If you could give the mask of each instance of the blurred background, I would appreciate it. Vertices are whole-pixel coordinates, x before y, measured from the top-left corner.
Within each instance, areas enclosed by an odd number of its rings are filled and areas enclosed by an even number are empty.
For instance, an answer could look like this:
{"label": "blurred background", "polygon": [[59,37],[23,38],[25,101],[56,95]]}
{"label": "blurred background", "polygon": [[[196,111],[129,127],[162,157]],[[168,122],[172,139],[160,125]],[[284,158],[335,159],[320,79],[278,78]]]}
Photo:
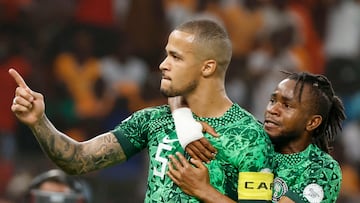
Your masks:
{"label": "blurred background", "polygon": [[[17,122],[10,109],[16,85],[7,72],[10,67],[16,68],[24,77],[27,83],[33,90],[43,93],[45,97],[47,115],[56,127],[77,140],[85,140],[112,129],[115,125],[135,111],[144,107],[166,103],[166,99],[159,94],[160,75],[157,67],[165,56],[164,48],[169,32],[177,25],[187,19],[198,17],[214,19],[226,27],[233,42],[233,57],[227,77],[227,91],[231,98],[262,120],[264,109],[268,101],[268,95],[283,77],[279,70],[302,71],[325,74],[330,79],[337,94],[342,98],[346,108],[347,119],[343,127],[343,132],[336,138],[333,156],[340,162],[343,172],[343,183],[339,203],[360,202],[360,0],[354,0],[0,0],[0,203],[12,203],[19,202],[31,178],[44,171],[55,167],[41,150],[34,137],[27,127]],[[112,203],[123,202],[143,202],[147,172],[147,156],[145,152],[130,159],[127,163],[81,176],[90,185],[92,202]]]}

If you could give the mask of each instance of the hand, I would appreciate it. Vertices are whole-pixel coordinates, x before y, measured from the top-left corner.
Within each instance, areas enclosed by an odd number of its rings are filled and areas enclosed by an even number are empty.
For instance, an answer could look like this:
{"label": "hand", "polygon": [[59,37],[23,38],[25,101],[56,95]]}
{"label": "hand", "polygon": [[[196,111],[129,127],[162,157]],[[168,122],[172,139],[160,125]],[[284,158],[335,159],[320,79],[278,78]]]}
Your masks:
{"label": "hand", "polygon": [[17,118],[22,122],[30,126],[35,124],[43,117],[45,109],[44,99],[42,94],[32,91],[26,84],[24,80],[21,76],[17,71],[13,69],[9,69],[9,73],[14,79],[18,86],[15,91],[15,95],[11,109]]}
{"label": "hand", "polygon": [[197,198],[202,202],[207,203],[236,203],[235,201],[224,195],[218,191],[210,184],[210,180],[207,167],[199,160],[191,158],[189,163],[181,153],[177,152],[176,154],[178,159],[171,155],[169,156],[170,160],[168,164],[169,170],[167,174],[173,181],[177,185],[187,194],[193,196]]}
{"label": "hand", "polygon": [[177,152],[176,155],[178,159],[171,155],[169,156],[170,160],[168,164],[169,168],[168,175],[174,182],[176,184],[186,193],[192,196],[198,197],[205,194],[208,190],[207,188],[211,187],[207,168],[200,160],[191,159],[191,165],[181,153]]}
{"label": "hand", "polygon": [[[210,143],[207,139],[203,137],[198,140],[192,142],[187,145],[185,149],[188,154],[193,158],[208,163],[215,158],[217,151]],[[215,137],[219,137],[219,136],[216,132],[211,126],[204,122],[200,122],[203,127],[203,132],[206,132],[210,134]]]}

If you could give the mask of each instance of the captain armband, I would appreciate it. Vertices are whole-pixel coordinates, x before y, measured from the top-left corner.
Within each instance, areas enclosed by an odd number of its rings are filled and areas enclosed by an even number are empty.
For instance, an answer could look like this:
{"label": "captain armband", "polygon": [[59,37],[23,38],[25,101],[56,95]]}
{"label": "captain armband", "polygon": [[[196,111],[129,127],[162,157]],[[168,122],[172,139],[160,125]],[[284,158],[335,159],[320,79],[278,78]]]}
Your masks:
{"label": "captain armband", "polygon": [[238,185],[238,200],[260,200],[271,201],[272,197],[272,193],[273,183],[274,176],[273,173],[267,172],[240,172],[239,174]]}
{"label": "captain armband", "polygon": [[175,109],[172,113],[173,118],[174,120],[176,132],[180,143],[184,150],[186,146],[193,141],[197,140],[203,137],[202,129],[202,125],[194,119],[191,111],[190,108],[183,107],[181,108]]}

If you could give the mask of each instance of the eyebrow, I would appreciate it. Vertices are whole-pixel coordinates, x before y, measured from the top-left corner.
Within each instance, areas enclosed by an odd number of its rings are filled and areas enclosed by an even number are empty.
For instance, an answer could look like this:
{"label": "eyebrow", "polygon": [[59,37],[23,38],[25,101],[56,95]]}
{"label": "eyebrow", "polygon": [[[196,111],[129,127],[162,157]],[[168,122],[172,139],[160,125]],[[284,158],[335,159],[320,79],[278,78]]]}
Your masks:
{"label": "eyebrow", "polygon": [[170,50],[167,52],[171,55],[178,55],[176,56],[181,55],[179,53],[175,51]]}
{"label": "eyebrow", "polygon": [[[293,100],[293,96],[292,98],[282,95],[281,95],[280,99],[285,101],[288,102]],[[276,91],[275,92],[271,94],[272,99],[273,98],[278,96],[278,92],[277,94]]]}

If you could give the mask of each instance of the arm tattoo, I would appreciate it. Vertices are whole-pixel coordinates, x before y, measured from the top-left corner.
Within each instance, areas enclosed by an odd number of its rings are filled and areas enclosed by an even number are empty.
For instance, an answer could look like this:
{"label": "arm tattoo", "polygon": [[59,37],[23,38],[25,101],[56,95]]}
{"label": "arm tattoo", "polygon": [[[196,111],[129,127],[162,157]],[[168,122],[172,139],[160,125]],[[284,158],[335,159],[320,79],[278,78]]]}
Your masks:
{"label": "arm tattoo", "polygon": [[107,167],[126,160],[125,154],[113,133],[105,133],[85,142],[79,142],[71,138],[57,130],[45,116],[38,124],[30,128],[44,151],[52,161],[69,174],[81,174]]}

